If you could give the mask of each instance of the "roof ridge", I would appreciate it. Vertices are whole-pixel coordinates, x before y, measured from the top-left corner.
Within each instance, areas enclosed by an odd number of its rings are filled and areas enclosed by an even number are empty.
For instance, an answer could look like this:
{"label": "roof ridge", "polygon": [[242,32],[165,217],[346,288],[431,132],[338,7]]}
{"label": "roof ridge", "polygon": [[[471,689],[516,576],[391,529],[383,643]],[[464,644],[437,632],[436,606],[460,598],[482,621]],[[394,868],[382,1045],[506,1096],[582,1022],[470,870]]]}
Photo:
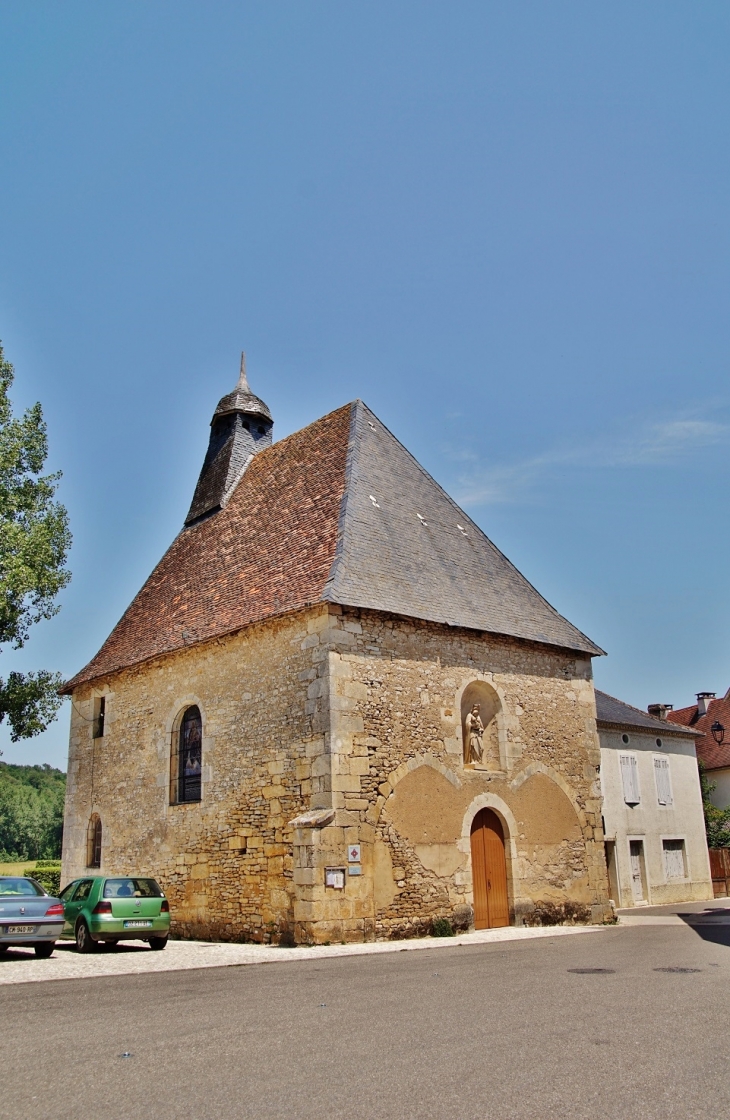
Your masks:
{"label": "roof ridge", "polygon": [[358,454],[359,448],[356,426],[359,409],[364,404],[359,398],[345,406],[351,409],[347,451],[345,467],[345,477],[338,524],[337,541],[329,575],[322,592],[322,600],[327,601],[333,601],[330,595],[333,586],[343,557],[345,537],[345,524],[350,493],[350,483]]}

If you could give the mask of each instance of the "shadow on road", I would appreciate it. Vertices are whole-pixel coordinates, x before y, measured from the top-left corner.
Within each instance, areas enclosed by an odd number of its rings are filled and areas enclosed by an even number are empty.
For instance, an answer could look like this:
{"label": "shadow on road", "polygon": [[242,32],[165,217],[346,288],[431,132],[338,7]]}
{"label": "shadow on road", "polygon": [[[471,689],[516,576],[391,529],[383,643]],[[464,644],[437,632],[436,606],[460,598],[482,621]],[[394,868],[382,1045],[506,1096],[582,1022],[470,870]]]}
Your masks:
{"label": "shadow on road", "polygon": [[678,916],[704,940],[720,945],[730,947],[730,907],[718,908],[707,908],[701,912],[678,912]]}

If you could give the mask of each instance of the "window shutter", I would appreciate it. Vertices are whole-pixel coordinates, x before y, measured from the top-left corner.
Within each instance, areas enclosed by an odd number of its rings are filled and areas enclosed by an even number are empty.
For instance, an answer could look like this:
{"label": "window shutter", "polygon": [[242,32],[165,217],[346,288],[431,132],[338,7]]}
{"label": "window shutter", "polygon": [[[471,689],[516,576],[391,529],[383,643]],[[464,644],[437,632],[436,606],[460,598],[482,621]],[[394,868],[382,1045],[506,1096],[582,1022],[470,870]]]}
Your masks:
{"label": "window shutter", "polygon": [[632,755],[622,754],[620,757],[620,763],[624,795],[624,799],[627,804],[636,804],[640,803],[638,772],[637,759]]}
{"label": "window shutter", "polygon": [[669,771],[669,761],[665,758],[654,758],[654,769],[658,802],[660,805],[671,806],[673,802],[671,790],[671,785]]}
{"label": "window shutter", "polygon": [[684,842],[681,840],[665,840],[663,843],[663,849],[665,869],[665,873],[667,880],[674,879],[683,879],[686,875],[684,859]]}
{"label": "window shutter", "polygon": [[631,756],[631,768],[633,795],[633,801],[638,804],[640,801],[638,770],[638,763],[635,756]]}

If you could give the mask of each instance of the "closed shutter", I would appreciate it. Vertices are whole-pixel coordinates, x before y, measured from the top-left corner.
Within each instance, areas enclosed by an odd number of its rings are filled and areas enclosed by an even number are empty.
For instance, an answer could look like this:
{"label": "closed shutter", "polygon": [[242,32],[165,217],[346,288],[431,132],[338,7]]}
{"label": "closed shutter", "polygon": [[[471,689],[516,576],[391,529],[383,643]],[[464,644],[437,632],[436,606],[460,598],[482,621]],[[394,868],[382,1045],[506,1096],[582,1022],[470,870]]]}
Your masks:
{"label": "closed shutter", "polygon": [[654,757],[654,769],[658,803],[665,806],[671,806],[673,802],[669,770],[669,760],[662,757]]}
{"label": "closed shutter", "polygon": [[623,754],[619,756],[623,787],[624,799],[627,804],[638,804],[640,800],[637,759],[634,755]]}
{"label": "closed shutter", "polygon": [[663,847],[664,860],[666,880],[686,878],[684,854],[684,840],[663,840]]}

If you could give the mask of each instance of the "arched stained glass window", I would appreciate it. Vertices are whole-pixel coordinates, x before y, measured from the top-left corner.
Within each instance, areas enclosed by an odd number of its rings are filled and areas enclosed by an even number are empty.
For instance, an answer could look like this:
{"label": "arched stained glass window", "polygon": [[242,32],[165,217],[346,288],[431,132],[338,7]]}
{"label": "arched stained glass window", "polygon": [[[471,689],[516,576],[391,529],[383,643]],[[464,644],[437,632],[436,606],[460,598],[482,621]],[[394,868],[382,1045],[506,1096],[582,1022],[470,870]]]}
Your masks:
{"label": "arched stained glass window", "polygon": [[190,706],[184,713],[177,733],[173,738],[173,748],[171,762],[171,802],[176,803],[195,802],[201,800],[202,754],[202,720],[198,706]]}
{"label": "arched stained glass window", "polygon": [[101,866],[102,840],[102,823],[99,814],[93,813],[89,821],[87,832],[87,867],[98,868]]}

